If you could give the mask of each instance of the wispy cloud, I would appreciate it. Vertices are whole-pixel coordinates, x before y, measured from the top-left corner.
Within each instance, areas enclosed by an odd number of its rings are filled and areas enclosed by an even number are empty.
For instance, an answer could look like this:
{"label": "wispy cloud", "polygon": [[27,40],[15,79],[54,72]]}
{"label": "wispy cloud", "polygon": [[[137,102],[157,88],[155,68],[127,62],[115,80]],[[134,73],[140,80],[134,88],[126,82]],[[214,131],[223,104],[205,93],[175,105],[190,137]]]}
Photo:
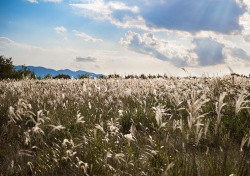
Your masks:
{"label": "wispy cloud", "polygon": [[70,6],[77,9],[81,9],[86,11],[87,13],[93,17],[106,18],[107,18],[115,11],[125,11],[123,12],[129,11],[133,13],[137,13],[139,12],[139,8],[137,6],[133,6],[131,7],[122,2],[112,1],[106,2],[103,0],[90,0],[86,3],[70,4]]}
{"label": "wispy cloud", "polygon": [[6,37],[0,37],[0,48],[6,48],[11,47],[9,48],[13,47],[27,50],[39,50],[44,51],[45,49],[40,47],[26,44],[22,43],[15,42],[15,41]]}
{"label": "wispy cloud", "polygon": [[240,48],[236,48],[237,47],[233,48],[229,48],[230,53],[232,57],[239,59],[242,59],[246,61],[250,62],[250,55],[244,50]]}
{"label": "wispy cloud", "polygon": [[51,2],[56,3],[63,2],[63,0],[42,0],[45,2]]}
{"label": "wispy cloud", "polygon": [[[55,46],[50,46],[47,48],[40,47],[38,46],[15,41],[6,37],[1,37],[0,35],[0,53],[8,57],[12,57],[15,65],[20,65],[24,64],[29,65],[50,67],[58,69],[67,68],[73,67],[72,66],[72,58],[75,58],[76,55],[80,55],[83,51],[82,50],[78,48],[74,48]],[[79,62],[78,65],[80,65]]]}
{"label": "wispy cloud", "polygon": [[38,1],[36,0],[26,0],[27,2],[34,3],[38,3]]}
{"label": "wispy cloud", "polygon": [[129,28],[132,26],[134,26],[138,28],[144,29],[146,28],[146,24],[143,18],[139,15],[140,11],[140,8],[136,5],[130,6],[128,5],[124,2],[117,1],[113,1],[97,0],[90,0],[84,3],[73,3],[69,5],[74,9],[79,10],[79,13],[90,18],[97,20],[104,20],[108,21],[112,24],[117,26]]}
{"label": "wispy cloud", "polygon": [[73,31],[75,35],[75,36],[79,37],[85,41],[88,42],[95,42],[93,43],[98,42],[103,42],[103,40],[98,38],[96,38],[86,34],[87,33],[80,32],[76,30],[73,30]]}
{"label": "wispy cloud", "polygon": [[91,57],[76,57],[75,61],[78,62],[94,62],[98,59]]}
{"label": "wispy cloud", "polygon": [[62,26],[57,26],[59,27],[55,27],[54,29],[57,34],[62,35],[66,40],[67,34],[67,29],[66,28]]}
{"label": "wispy cloud", "polygon": [[6,37],[0,37],[0,46],[6,45],[10,45],[16,43],[14,41]]}
{"label": "wispy cloud", "polygon": [[40,1],[45,2],[58,3],[63,2],[63,0],[26,0],[27,2],[34,3],[38,3]]}

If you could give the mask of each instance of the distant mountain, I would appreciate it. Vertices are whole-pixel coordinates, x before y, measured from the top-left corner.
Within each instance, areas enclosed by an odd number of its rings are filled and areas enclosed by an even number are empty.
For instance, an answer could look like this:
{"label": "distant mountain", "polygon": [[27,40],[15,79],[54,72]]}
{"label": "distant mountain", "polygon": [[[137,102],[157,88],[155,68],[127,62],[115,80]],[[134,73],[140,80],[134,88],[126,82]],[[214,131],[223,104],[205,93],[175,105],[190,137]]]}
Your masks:
{"label": "distant mountain", "polygon": [[[38,67],[34,66],[26,66],[29,70],[33,71],[37,77],[42,77],[42,79],[45,75],[49,74],[53,76],[51,77],[53,77],[59,74],[66,74],[72,77],[76,78],[80,75],[90,75],[92,77],[99,77],[103,75],[101,74],[97,74],[89,72],[79,70],[77,71],[73,71],[68,69],[60,70],[56,70],[43,67],[37,66]],[[16,70],[18,70],[22,69],[22,66],[18,65],[20,66],[14,66],[15,71]]]}

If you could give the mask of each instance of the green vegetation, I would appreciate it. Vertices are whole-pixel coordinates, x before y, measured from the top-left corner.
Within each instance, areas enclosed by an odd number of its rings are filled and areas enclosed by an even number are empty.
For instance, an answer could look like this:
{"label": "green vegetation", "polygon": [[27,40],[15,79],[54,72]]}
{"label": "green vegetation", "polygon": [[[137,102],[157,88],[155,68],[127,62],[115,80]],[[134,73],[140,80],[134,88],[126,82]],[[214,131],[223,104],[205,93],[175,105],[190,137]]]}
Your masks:
{"label": "green vegetation", "polygon": [[51,74],[46,74],[44,77],[44,79],[52,79],[53,78]]}
{"label": "green vegetation", "polygon": [[4,56],[0,56],[0,79],[5,79],[11,77],[15,76],[14,75],[14,68],[12,62],[13,64],[12,59],[13,58],[5,58]]}
{"label": "green vegetation", "polygon": [[63,80],[32,80],[12,81],[6,80],[0,82],[0,175],[128,175],[231,175],[250,175],[250,79],[233,75],[220,78],[166,78],[144,79],[125,79],[119,78],[99,79]]}
{"label": "green vegetation", "polygon": [[[33,79],[43,79],[40,77],[36,77],[34,72],[30,70],[25,66],[21,66],[23,67],[21,69],[16,71],[13,64],[12,58],[7,58],[3,56],[0,56],[0,80],[7,79],[14,79],[19,80],[24,78]],[[59,74],[53,77],[49,74],[48,74],[44,76],[44,79],[70,79],[72,78],[68,75],[66,74]]]}
{"label": "green vegetation", "polygon": [[83,79],[92,77],[90,75],[82,74],[83,75],[78,75],[78,79]]}
{"label": "green vegetation", "polygon": [[59,74],[56,76],[52,78],[55,79],[71,79],[71,77],[69,75],[65,74]]}
{"label": "green vegetation", "polygon": [[23,66],[21,67],[23,68],[17,71],[14,68],[12,58],[7,58],[3,56],[0,56],[0,80],[5,79],[21,79],[26,77],[27,78],[35,78],[35,76],[34,72],[30,71],[27,67]]}

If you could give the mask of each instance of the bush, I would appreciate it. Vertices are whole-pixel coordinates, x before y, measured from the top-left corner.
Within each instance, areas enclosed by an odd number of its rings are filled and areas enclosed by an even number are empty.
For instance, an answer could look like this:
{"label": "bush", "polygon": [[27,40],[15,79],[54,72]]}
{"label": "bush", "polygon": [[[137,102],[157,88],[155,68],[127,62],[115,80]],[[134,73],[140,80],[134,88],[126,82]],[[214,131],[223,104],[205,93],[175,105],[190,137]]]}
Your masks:
{"label": "bush", "polygon": [[59,74],[56,76],[52,78],[55,79],[71,79],[71,77],[69,75],[65,74]]}
{"label": "bush", "polygon": [[79,79],[90,78],[90,75],[86,74],[81,74],[83,75],[78,75],[77,78]]}
{"label": "bush", "polygon": [[27,77],[25,78],[30,78],[35,79],[36,77],[34,72],[30,70],[25,66],[21,66],[23,67],[19,70],[15,71],[14,76],[15,79],[21,79]]}
{"label": "bush", "polygon": [[44,79],[52,79],[52,75],[50,74],[46,74],[44,77]]}

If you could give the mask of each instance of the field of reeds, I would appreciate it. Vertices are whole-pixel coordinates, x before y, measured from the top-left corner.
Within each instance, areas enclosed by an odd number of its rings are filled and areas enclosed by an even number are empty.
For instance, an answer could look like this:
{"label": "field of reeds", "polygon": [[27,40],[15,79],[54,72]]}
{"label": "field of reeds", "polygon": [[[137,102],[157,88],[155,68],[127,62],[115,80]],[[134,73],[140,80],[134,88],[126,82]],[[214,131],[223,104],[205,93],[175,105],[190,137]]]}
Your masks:
{"label": "field of reeds", "polygon": [[227,76],[214,78],[167,78],[145,79],[94,79],[72,80],[28,80],[14,81],[8,80],[0,82],[0,176],[17,175],[98,175],[102,176],[119,175],[136,175],[140,176],[147,175],[185,175],[189,176],[194,175],[204,176],[209,175],[236,175],[250,175],[250,108],[250,78]]}

